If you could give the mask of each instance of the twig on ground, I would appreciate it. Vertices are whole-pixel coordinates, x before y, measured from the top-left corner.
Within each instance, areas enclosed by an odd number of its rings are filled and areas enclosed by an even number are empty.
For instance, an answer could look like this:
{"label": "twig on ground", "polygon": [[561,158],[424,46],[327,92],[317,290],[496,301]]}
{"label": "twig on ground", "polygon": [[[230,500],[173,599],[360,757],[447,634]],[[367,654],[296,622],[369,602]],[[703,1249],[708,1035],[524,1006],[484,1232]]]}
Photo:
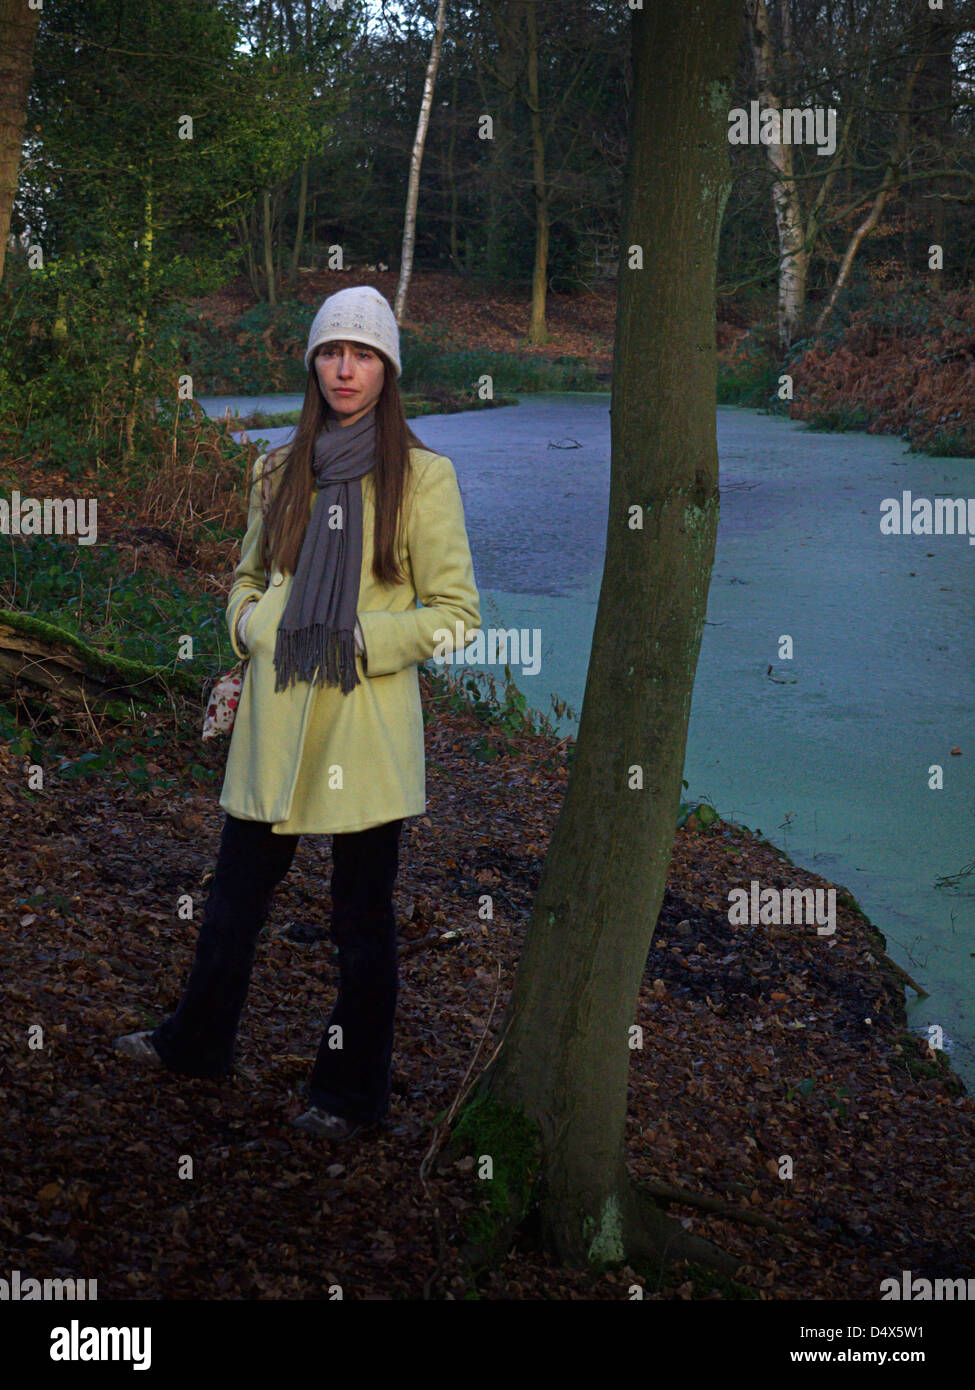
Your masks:
{"label": "twig on ground", "polygon": [[425,949],[452,946],[463,940],[462,934],[458,932],[432,932],[421,938],[411,941],[406,941],[399,947],[398,956],[402,959]]}
{"label": "twig on ground", "polygon": [[[497,962],[498,983],[485,1026],[473,1055],[452,1103],[444,1119],[435,1126],[430,1146],[420,1166],[419,1175],[424,1194],[431,1205],[437,1241],[437,1259],[433,1270],[424,1282],[423,1299],[428,1302],[434,1282],[439,1278],[443,1263],[444,1251],[443,1231],[439,1207],[428,1186],[427,1175],[458,1110],[469,1092],[473,1084],[469,1079],[485,1041],[494,1015],[500,990],[501,965]],[[498,1054],[508,1031],[506,1027],[486,1065],[491,1065]]]}

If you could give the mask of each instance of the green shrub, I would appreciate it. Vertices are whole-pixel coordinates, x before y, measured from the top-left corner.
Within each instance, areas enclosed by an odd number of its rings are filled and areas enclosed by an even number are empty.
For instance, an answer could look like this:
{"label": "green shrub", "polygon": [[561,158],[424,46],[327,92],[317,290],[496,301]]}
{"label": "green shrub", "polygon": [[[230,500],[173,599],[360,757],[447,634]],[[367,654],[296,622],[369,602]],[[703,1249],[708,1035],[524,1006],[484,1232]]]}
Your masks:
{"label": "green shrub", "polygon": [[194,660],[181,667],[203,677],[227,666],[230,651],[222,604],[211,596],[202,596],[168,577],[163,583],[151,570],[130,571],[118,552],[107,546],[83,546],[55,537],[46,537],[40,545],[34,537],[4,536],[0,545],[0,607],[15,609],[50,622],[111,655],[138,660],[154,666],[177,667],[178,639],[184,633],[194,638]]}

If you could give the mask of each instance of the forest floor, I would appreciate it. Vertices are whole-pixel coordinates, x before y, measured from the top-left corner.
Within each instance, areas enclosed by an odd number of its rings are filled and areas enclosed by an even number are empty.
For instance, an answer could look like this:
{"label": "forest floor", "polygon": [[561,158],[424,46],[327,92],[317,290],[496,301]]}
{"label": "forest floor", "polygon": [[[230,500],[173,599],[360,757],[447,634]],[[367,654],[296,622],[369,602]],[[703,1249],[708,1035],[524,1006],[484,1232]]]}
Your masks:
{"label": "forest floor", "polygon": [[[428,764],[428,814],[406,822],[396,897],[402,957],[390,1125],[340,1146],[310,1138],[292,1129],[337,982],[331,942],[302,944],[289,929],[328,922],[330,839],[303,839],[261,937],[232,1080],[217,1083],[139,1069],[112,1050],[118,1034],[152,1026],[175,1007],[188,970],[222,822],[215,791],[187,785],[186,762],[201,756],[191,730],[156,712],[145,722],[171,731],[140,789],[103,776],[68,784],[50,767],[43,791],[29,791],[21,759],[0,743],[0,809],[9,851],[0,866],[4,964],[0,986],[4,1128],[0,1228],[10,1267],[35,1276],[97,1278],[99,1298],[322,1298],[337,1283],[347,1299],[421,1299],[428,1279],[435,1298],[623,1300],[635,1282],[657,1299],[732,1297],[735,1291],[678,1268],[658,1274],[627,1268],[597,1275],[564,1269],[524,1238],[494,1271],[473,1279],[463,1254],[464,1226],[489,1200],[469,1156],[433,1169],[426,1193],[419,1175],[436,1123],[453,1101],[479,1044],[489,1057],[504,1014],[544,857],[567,783],[566,743],[527,733],[494,739],[494,761],[484,761],[486,726],[467,711],[444,707],[423,676]],[[719,822],[677,832],[665,898],[634,1016],[644,1036],[631,1055],[627,1126],[628,1162],[633,1179],[678,1187],[780,1225],[784,1235],[680,1203],[670,1213],[743,1261],[740,1279],[758,1299],[877,1299],[885,1277],[967,1278],[975,1264],[975,1106],[944,1058],[905,1028],[902,979],[883,954],[883,940],[841,892],[834,936],[810,928],[730,926],[727,895],[734,886],[827,887],[755,833]],[[476,912],[481,894],[493,895],[494,920],[484,924]],[[192,894],[196,923],[176,915],[179,895]],[[431,1198],[443,1213],[444,1247],[439,1251]],[[219,767],[225,746],[206,754]]]}

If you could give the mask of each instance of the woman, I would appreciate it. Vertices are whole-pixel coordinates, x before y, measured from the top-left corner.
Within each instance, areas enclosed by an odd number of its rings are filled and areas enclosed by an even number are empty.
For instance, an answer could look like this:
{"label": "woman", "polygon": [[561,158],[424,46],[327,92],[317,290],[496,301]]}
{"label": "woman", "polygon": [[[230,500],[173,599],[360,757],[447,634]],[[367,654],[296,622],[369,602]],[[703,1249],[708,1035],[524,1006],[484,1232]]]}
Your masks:
{"label": "woman", "polygon": [[154,1030],[124,1036],[115,1044],[126,1057],[190,1076],[227,1076],[258,938],[274,888],[288,872],[300,835],[333,834],[331,934],[339,954],[340,989],[311,1073],[308,1110],[294,1122],[300,1129],[338,1141],[382,1120],[388,1111],[393,1027],[398,978],[393,893],[403,819],[426,810],[423,726],[416,663],[453,651],[460,632],[473,641],[480,613],[459,488],[451,461],[424,448],[406,422],[396,380],[401,373],[398,327],[387,300],[372,287],[354,287],[326,298],[312,323],[305,360],[308,371],[304,403],[292,443],[266,456],[272,495],[264,518],[261,482],[264,456],[256,461],[247,529],[225,612],[236,654],[250,657],[231,739],[220,805],[226,813],[219,853],[187,986],[176,1012]]}

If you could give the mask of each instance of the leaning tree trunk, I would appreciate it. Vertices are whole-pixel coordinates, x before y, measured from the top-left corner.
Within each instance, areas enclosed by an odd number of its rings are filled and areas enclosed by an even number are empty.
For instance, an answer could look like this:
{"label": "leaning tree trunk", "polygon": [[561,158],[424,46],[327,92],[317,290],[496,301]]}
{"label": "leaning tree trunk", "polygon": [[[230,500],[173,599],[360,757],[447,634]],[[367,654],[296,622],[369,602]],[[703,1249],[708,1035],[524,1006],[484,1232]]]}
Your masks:
{"label": "leaning tree trunk", "polygon": [[11,215],[16,191],[32,69],[32,60],[40,11],[26,5],[26,0],[0,0],[0,281],[3,276]]}
{"label": "leaning tree trunk", "polygon": [[881,185],[874,198],[868,216],[860,223],[851,236],[832,287],[814,326],[817,335],[823,332],[850,277],[854,260],[861,244],[878,224],[887,201],[897,190],[901,164],[905,154],[908,136],[911,104],[914,87],[925,60],[923,52],[912,65],[903,94],[893,146]]}
{"label": "leaning tree trunk", "polygon": [[394,302],[394,312],[397,323],[401,323],[412,272],[416,232],[416,217],[418,201],[420,174],[445,26],[446,0],[439,0],[435,23],[434,36],[427,68],[423,95],[412,154],[403,234],[400,275]]}
{"label": "leaning tree trunk", "polygon": [[628,1179],[624,1149],[630,1028],[637,1020],[639,990],[664,889],[675,831],[690,706],[717,531],[715,276],[719,232],[730,182],[726,123],[738,41],[739,0],[658,0],[632,16],[634,82],[624,203],[611,417],[612,465],[606,556],[574,764],[545,864],[497,1055],[480,1081],[466,1115],[491,1106],[525,1117],[538,1136],[540,1164],[534,1189],[544,1242],[564,1261],[581,1266],[597,1261],[690,1256],[720,1263],[720,1254],[655,1209]]}

